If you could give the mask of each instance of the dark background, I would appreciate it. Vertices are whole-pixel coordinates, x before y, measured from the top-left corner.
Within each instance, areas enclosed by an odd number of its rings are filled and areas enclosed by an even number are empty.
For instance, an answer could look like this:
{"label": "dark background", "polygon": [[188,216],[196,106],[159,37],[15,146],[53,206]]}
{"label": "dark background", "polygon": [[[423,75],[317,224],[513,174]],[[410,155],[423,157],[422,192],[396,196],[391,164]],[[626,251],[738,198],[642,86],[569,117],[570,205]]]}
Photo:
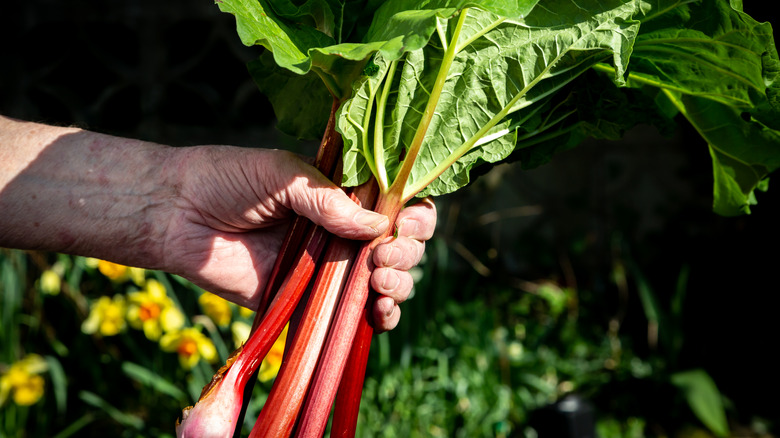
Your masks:
{"label": "dark background", "polygon": [[[685,303],[683,367],[705,367],[745,419],[754,414],[777,421],[779,384],[776,351],[778,347],[778,234],[776,227],[780,220],[780,189],[771,185],[769,193],[761,193],[751,216],[724,219],[711,213],[711,168],[705,144],[684,125],[672,138],[662,137],[651,128],[641,127],[630,132],[623,142],[587,144],[559,156],[551,165],[523,173],[518,166],[500,166],[470,188],[438,200],[441,217],[439,235],[460,243],[490,268],[493,276],[482,281],[500,281],[510,278],[534,279],[551,277],[604,299],[595,301],[593,312],[602,312],[604,323],[616,312],[616,294],[606,279],[614,261],[616,248],[640,267],[662,303],[671,297],[681,267],[689,266],[690,276]],[[274,132],[271,108],[252,83],[243,64],[259,54],[259,49],[243,47],[235,33],[233,17],[222,13],[210,1],[37,1],[6,4],[0,22],[3,47],[0,59],[0,113],[21,119],[68,125],[179,146],[206,144],[298,148],[298,143]],[[477,221],[479,215],[529,205],[539,208],[540,214],[482,227]],[[648,328],[635,294],[628,303],[622,329],[642,340]],[[771,20],[768,10],[772,3],[752,1],[744,9],[760,21]],[[454,290],[451,299],[463,298]]]}

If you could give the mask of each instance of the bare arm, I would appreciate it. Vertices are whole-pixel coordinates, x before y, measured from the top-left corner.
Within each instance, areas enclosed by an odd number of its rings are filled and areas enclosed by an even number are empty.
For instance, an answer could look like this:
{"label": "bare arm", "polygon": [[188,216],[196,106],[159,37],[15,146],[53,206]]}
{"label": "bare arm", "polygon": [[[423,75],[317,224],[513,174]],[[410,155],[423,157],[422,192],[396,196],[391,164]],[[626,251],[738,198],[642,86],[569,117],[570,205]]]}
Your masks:
{"label": "bare arm", "polygon": [[[88,255],[128,265],[164,270],[184,276],[202,287],[248,307],[256,306],[292,212],[304,215],[338,235],[355,239],[372,239],[389,227],[387,218],[356,206],[346,195],[312,167],[288,152],[265,149],[248,149],[225,146],[174,148],[147,142],[114,137],[73,128],[52,127],[0,117],[0,246]],[[408,269],[417,264],[436,223],[435,207],[429,202],[406,209],[399,218],[399,238],[377,247],[374,258],[379,268],[371,282],[386,297],[377,301],[374,314],[378,330],[394,328],[400,315],[397,304],[406,299],[412,287]]]}
{"label": "bare arm", "polygon": [[35,249],[93,256],[112,260],[129,265],[156,268],[162,267],[159,244],[166,207],[175,196],[174,185],[169,181],[171,148],[135,140],[124,139],[71,128],[55,127],[15,120],[0,116],[0,212],[0,245],[14,248]]}

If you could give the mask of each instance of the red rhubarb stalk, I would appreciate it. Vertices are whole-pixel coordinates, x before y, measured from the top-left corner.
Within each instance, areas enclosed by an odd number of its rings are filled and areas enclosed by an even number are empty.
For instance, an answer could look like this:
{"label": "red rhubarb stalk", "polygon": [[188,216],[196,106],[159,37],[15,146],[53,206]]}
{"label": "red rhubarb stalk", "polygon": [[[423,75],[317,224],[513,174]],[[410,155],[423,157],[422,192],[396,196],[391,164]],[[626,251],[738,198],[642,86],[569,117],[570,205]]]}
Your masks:
{"label": "red rhubarb stalk", "polygon": [[347,362],[345,366],[344,375],[339,385],[335,401],[335,406],[331,428],[331,438],[350,438],[355,436],[365,374],[373,333],[373,328],[370,321],[370,315],[375,293],[371,293],[363,311]]}
{"label": "red rhubarb stalk", "polygon": [[[346,239],[332,237],[324,256],[303,315],[287,354],[270,394],[249,437],[269,437],[288,436],[292,431],[329,328],[340,294],[348,275],[357,251],[357,243]],[[355,196],[361,200],[362,205],[371,205],[375,199],[378,191],[377,186],[372,183],[360,187],[355,190]]]}
{"label": "red rhubarb stalk", "polygon": [[[318,366],[309,390],[311,395],[306,399],[297,431],[297,437],[317,437],[323,435],[335,396],[365,307],[369,292],[369,280],[374,267],[371,258],[371,254],[376,245],[385,240],[394,230],[390,226],[384,235],[362,245],[344,290]],[[386,215],[394,224],[402,204],[398,198],[390,193],[381,196],[375,211]]]}

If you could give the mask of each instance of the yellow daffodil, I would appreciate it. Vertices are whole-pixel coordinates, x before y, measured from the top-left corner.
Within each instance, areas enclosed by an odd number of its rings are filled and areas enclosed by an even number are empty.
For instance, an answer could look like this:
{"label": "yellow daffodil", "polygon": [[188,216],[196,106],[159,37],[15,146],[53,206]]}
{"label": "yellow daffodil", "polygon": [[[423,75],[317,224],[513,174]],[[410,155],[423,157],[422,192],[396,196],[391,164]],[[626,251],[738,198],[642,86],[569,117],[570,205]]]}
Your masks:
{"label": "yellow daffodil", "polygon": [[103,260],[97,260],[97,270],[114,282],[120,283],[131,280],[140,287],[144,286],[146,282],[145,274],[145,270],[141,268],[131,267]]}
{"label": "yellow daffodil", "polygon": [[251,331],[251,326],[245,322],[239,321],[234,321],[230,327],[233,340],[235,348],[242,346],[247,340]]}
{"label": "yellow daffodil", "polygon": [[36,403],[42,396],[44,392],[44,380],[41,374],[47,370],[47,364],[43,358],[34,354],[30,354],[21,360],[11,365],[5,373],[0,378],[0,405],[4,404],[10,394],[16,405],[28,406]]}
{"label": "yellow daffodil", "polygon": [[144,287],[146,283],[146,270],[141,268],[133,267],[128,267],[128,271],[130,279],[139,287]]}
{"label": "yellow daffodil", "polygon": [[259,368],[259,373],[258,377],[260,381],[265,382],[271,380],[277,375],[281,365],[286,341],[289,324],[287,324],[280,335],[264,359]]}
{"label": "yellow daffodil", "polygon": [[126,303],[123,295],[117,295],[112,298],[105,296],[101,297],[90,306],[90,312],[87,318],[83,323],[81,328],[84,333],[89,334],[93,334],[97,333],[103,336],[112,336],[117,334],[124,330],[126,326],[125,313],[126,315]]}
{"label": "yellow daffodil", "polygon": [[188,370],[195,366],[201,358],[213,363],[217,358],[217,353],[213,342],[198,329],[190,327],[166,333],[160,340],[160,345],[162,350],[168,352],[177,352],[181,366]]}
{"label": "yellow daffodil", "polygon": [[222,327],[226,327],[230,323],[232,316],[232,308],[230,303],[226,300],[210,292],[205,292],[197,299],[200,305],[206,315],[213,320],[215,324]]}
{"label": "yellow daffodil", "polygon": [[99,260],[97,267],[100,273],[113,281],[122,281],[129,277],[128,270],[127,266],[103,260]]}
{"label": "yellow daffodil", "polygon": [[49,295],[57,295],[60,293],[62,280],[59,274],[53,269],[46,269],[41,275],[39,282],[39,287],[42,293]]}
{"label": "yellow daffodil", "polygon": [[128,305],[127,318],[131,326],[137,329],[142,329],[147,338],[154,341],[158,341],[164,332],[180,329],[184,324],[184,315],[167,294],[164,286],[153,278],[146,282],[144,290],[128,294]]}
{"label": "yellow daffodil", "polygon": [[84,258],[84,263],[87,268],[93,269],[97,269],[98,266],[100,261],[99,259],[91,257],[88,257]]}
{"label": "yellow daffodil", "polygon": [[243,318],[249,319],[254,317],[255,311],[246,307],[241,306],[237,306],[239,307],[239,315]]}
{"label": "yellow daffodil", "polygon": [[[280,368],[283,356],[289,324],[287,324],[278,338],[260,365],[258,378],[263,382],[271,380],[277,375]],[[251,326],[244,322],[237,321],[230,325],[235,347],[237,348],[244,344],[250,335],[251,330]]]}

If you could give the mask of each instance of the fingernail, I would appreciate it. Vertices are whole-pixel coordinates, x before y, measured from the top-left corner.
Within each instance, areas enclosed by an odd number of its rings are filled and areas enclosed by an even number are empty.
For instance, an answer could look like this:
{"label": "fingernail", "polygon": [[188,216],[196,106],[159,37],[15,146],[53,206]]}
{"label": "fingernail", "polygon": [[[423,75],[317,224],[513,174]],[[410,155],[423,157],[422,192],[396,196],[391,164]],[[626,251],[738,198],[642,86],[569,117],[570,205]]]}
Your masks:
{"label": "fingernail", "polygon": [[383,289],[386,291],[393,291],[399,285],[400,281],[397,274],[393,274],[387,273],[382,284]]}
{"label": "fingernail", "polygon": [[395,304],[394,304],[390,306],[389,310],[386,310],[385,313],[386,317],[391,317],[394,313],[395,308]]}
{"label": "fingernail", "polygon": [[384,231],[387,226],[388,219],[386,216],[376,213],[368,211],[362,211],[356,216],[355,221],[360,224],[368,227],[372,229],[373,231],[378,232]]}
{"label": "fingernail", "polygon": [[399,223],[398,228],[398,235],[414,238],[416,237],[419,224],[417,220],[411,219],[405,219]]}
{"label": "fingernail", "polygon": [[391,268],[398,264],[401,260],[403,255],[401,251],[397,246],[393,244],[389,244],[389,249],[383,262],[382,266],[385,267]]}

